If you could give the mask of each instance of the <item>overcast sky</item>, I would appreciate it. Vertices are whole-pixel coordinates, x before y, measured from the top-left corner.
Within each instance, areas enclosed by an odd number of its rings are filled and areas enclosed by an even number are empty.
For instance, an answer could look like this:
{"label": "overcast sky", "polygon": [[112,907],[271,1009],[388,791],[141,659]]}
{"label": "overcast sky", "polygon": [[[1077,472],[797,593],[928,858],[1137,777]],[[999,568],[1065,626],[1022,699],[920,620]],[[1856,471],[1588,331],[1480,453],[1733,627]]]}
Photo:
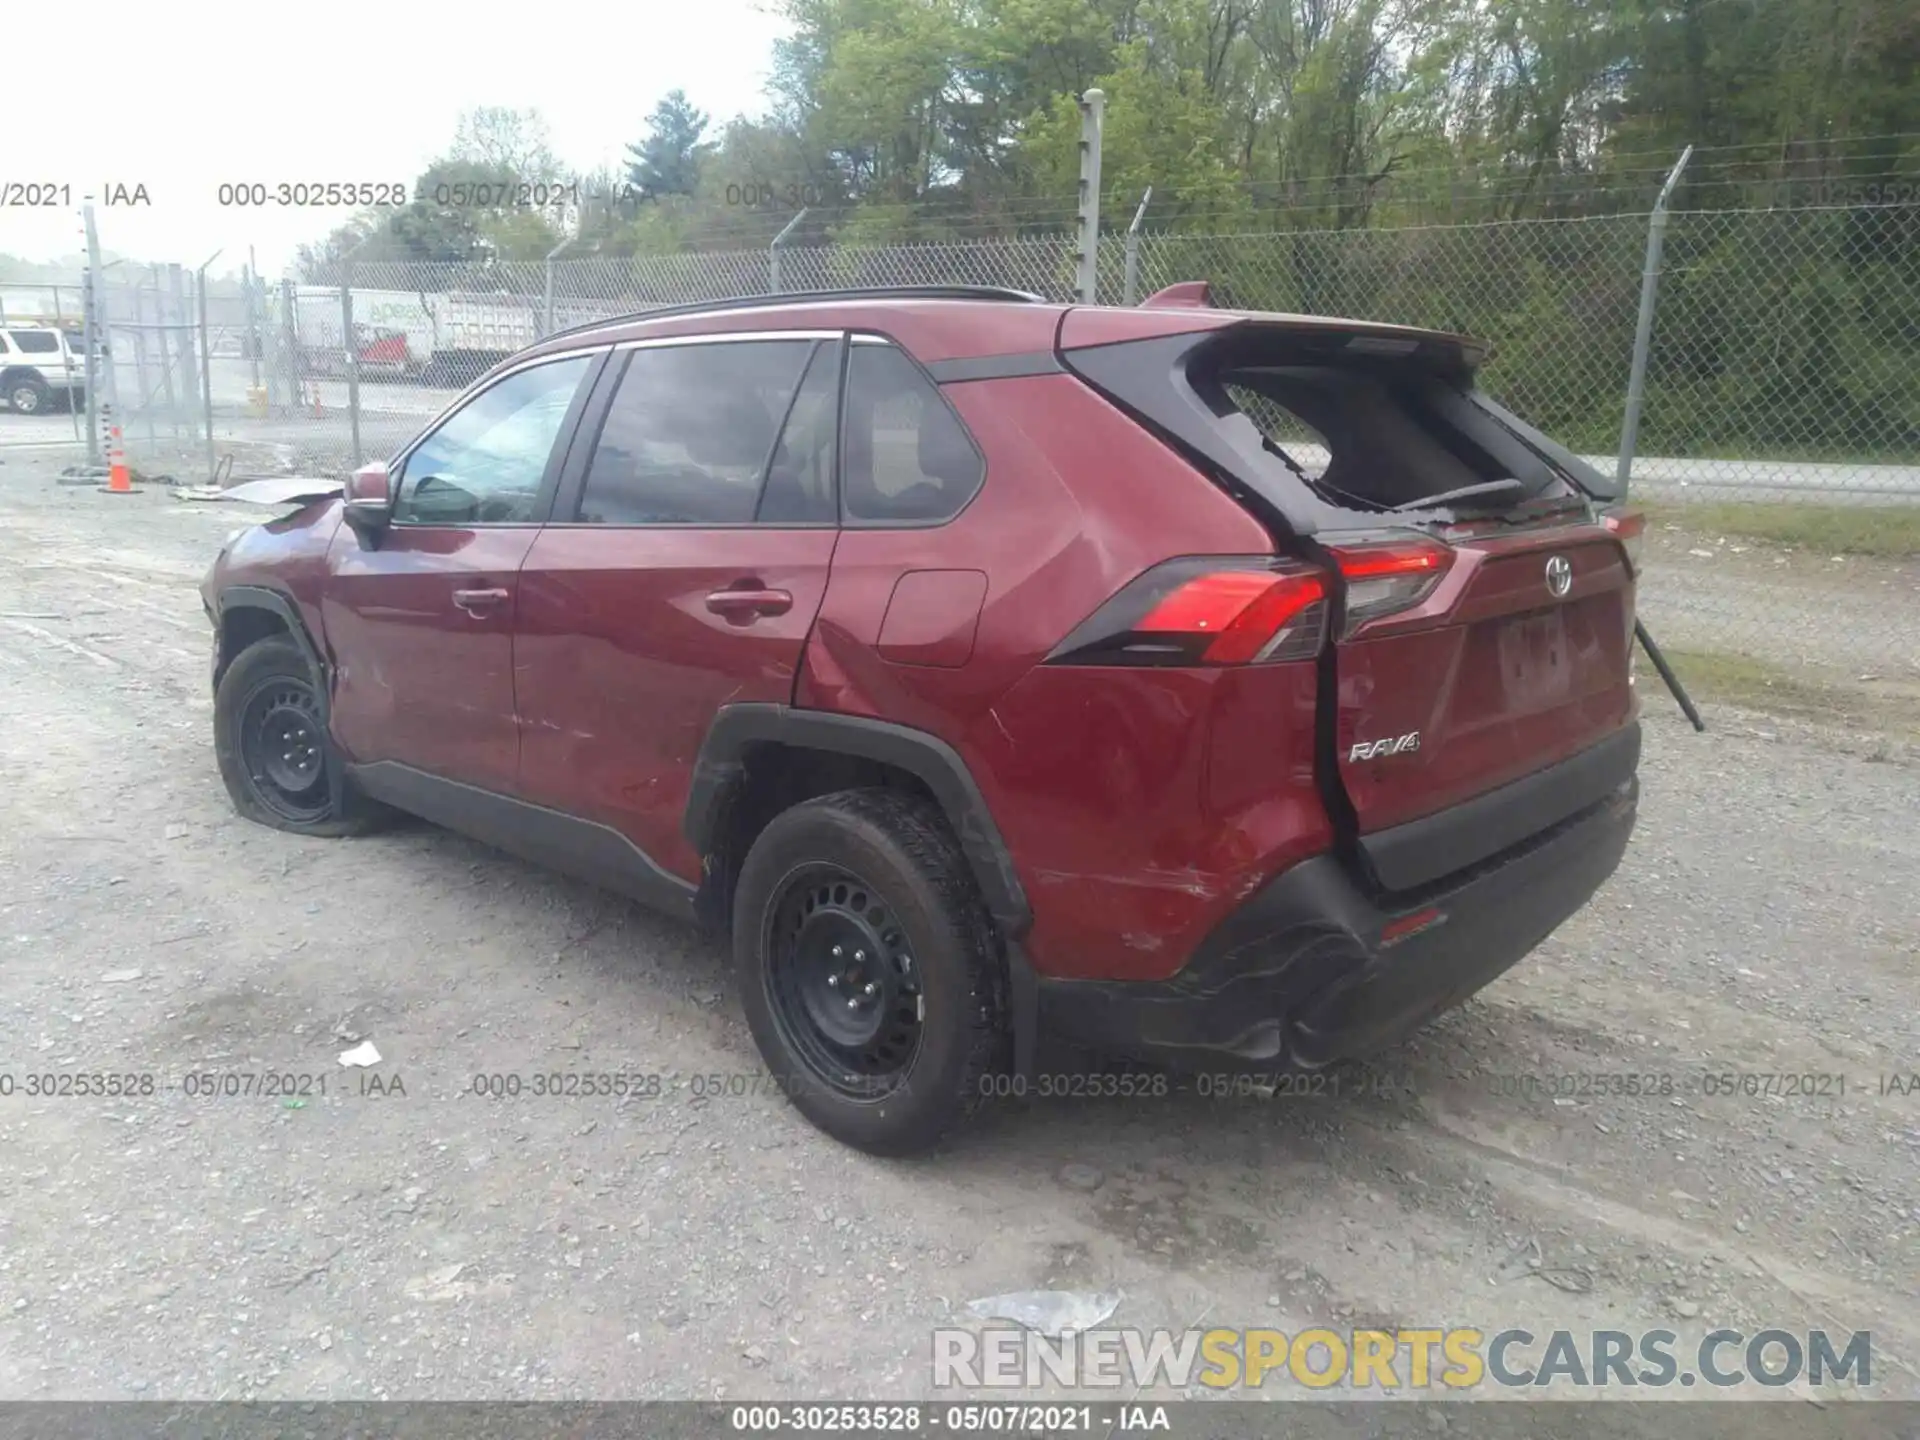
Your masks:
{"label": "overcast sky", "polygon": [[[140,260],[198,265],[223,248],[215,273],[240,266],[252,244],[264,274],[277,275],[302,241],[319,239],[351,210],[221,208],[215,200],[222,181],[409,182],[451,141],[461,111],[485,104],[540,109],[562,162],[583,169],[616,164],[657,101],[676,85],[716,121],[761,112],[772,43],[784,30],[765,0],[643,0],[602,7],[424,4],[417,0],[248,0],[201,0],[189,6],[134,0],[93,0],[79,9],[29,3],[5,5],[6,139],[0,153],[0,184],[43,182],[71,185],[73,209],[0,208],[0,251],[40,261],[81,251],[80,198],[93,194],[102,248]],[[105,187],[145,185],[151,205],[107,208]]]}

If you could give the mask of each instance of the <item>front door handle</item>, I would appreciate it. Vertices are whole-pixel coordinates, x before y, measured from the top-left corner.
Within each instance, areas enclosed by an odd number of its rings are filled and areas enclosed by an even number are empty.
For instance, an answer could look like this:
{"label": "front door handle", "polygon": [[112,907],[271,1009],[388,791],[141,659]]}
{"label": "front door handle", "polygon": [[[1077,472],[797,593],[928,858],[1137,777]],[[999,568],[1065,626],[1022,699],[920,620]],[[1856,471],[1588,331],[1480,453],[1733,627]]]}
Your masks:
{"label": "front door handle", "polygon": [[792,607],[793,597],[789,591],[761,588],[733,588],[713,592],[706,597],[707,608],[714,613],[742,621],[758,616],[772,616],[786,613]]}
{"label": "front door handle", "polygon": [[509,598],[509,592],[503,588],[456,589],[452,594],[453,604],[475,618],[479,618]]}

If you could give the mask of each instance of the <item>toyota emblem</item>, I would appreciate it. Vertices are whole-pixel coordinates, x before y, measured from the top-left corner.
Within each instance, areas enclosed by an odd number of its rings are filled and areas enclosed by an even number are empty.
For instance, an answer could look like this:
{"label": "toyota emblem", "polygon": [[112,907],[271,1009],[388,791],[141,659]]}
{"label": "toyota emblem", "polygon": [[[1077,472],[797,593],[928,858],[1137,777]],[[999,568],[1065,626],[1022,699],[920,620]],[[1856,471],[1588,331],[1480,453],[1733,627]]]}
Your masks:
{"label": "toyota emblem", "polygon": [[1572,569],[1569,561],[1563,556],[1555,555],[1546,562],[1545,577],[1549,591],[1556,598],[1565,596],[1570,590],[1572,583]]}

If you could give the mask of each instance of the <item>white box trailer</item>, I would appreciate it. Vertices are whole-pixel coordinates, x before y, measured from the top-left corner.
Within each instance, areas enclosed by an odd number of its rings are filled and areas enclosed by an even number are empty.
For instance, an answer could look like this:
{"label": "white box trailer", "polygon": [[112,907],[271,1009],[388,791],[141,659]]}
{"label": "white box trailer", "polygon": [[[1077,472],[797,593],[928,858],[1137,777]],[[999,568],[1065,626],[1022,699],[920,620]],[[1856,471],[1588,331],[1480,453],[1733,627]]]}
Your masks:
{"label": "white box trailer", "polygon": [[[352,309],[362,377],[403,376],[431,385],[463,387],[506,357],[540,339],[543,332],[544,302],[538,297],[462,292],[411,292],[354,288]],[[302,362],[310,374],[344,374],[347,362],[340,291],[335,286],[295,287],[295,328]]]}

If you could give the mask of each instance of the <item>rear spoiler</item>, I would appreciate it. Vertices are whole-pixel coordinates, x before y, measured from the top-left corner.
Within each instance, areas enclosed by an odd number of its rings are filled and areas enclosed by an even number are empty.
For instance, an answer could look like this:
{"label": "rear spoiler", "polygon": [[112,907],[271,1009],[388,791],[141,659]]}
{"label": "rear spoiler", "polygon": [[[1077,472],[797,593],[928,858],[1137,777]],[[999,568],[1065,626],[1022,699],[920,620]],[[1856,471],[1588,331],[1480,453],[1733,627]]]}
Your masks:
{"label": "rear spoiler", "polygon": [[1167,286],[1151,295],[1141,302],[1139,308],[1148,309],[1197,308],[1211,309],[1215,307],[1210,285],[1207,281],[1187,281]]}

